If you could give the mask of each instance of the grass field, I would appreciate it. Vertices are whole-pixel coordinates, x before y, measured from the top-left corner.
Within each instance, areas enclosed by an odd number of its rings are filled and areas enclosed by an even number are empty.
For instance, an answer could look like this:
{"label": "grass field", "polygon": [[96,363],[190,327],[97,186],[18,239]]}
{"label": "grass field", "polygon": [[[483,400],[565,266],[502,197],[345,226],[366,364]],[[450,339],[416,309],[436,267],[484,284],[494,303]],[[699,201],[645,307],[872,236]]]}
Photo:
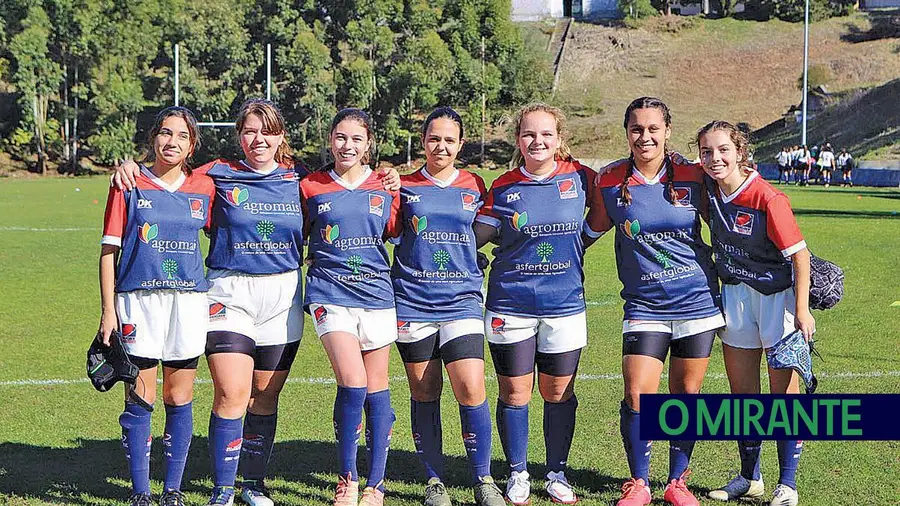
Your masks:
{"label": "grass field", "polygon": [[[100,395],[84,380],[84,353],[98,323],[97,261],[106,179],[1,180],[0,185],[0,393],[0,505],[120,504],[129,493],[127,469],[120,445],[117,418],[122,406],[121,391]],[[900,276],[895,265],[900,245],[900,190],[792,188],[788,190],[806,238],[816,254],[840,263],[847,275],[845,300],[834,310],[816,314],[819,344],[826,361],[816,363],[822,393],[900,393],[900,307],[889,307],[900,298]],[[613,503],[627,469],[618,429],[618,403],[622,396],[620,369],[621,288],[615,273],[611,238],[605,238],[589,251],[585,261],[590,341],[580,368],[578,426],[570,460],[571,476],[586,506]],[[271,486],[277,504],[329,505],[336,464],[331,418],[334,383],[323,349],[309,326],[281,402],[279,434],[271,471]],[[798,479],[802,505],[892,505],[900,499],[900,442],[809,442],[804,450]],[[409,397],[398,355],[393,351],[391,368],[393,397],[397,420],[388,469],[389,505],[419,505],[423,484],[409,429]],[[195,435],[185,485],[190,502],[204,505],[210,491],[206,431],[212,389],[203,363],[195,396]],[[725,482],[739,465],[734,443],[701,442],[694,453],[692,487],[702,493]],[[455,402],[446,388],[443,400],[446,448],[452,497],[460,504],[472,504]],[[532,475],[544,475],[540,402],[532,402],[530,459]],[[715,347],[704,392],[727,392],[719,343]],[[660,497],[667,469],[667,444],[657,444],[651,468],[655,496]],[[776,483],[777,469],[774,444],[765,444],[763,468],[769,493]],[[161,490],[162,448],[154,442],[152,467],[155,494]],[[499,478],[506,475],[495,433],[494,474]],[[533,499],[536,506],[550,505],[535,479]],[[154,435],[161,434],[164,417],[158,413],[153,420]],[[496,399],[496,381],[488,381],[490,403]]]}

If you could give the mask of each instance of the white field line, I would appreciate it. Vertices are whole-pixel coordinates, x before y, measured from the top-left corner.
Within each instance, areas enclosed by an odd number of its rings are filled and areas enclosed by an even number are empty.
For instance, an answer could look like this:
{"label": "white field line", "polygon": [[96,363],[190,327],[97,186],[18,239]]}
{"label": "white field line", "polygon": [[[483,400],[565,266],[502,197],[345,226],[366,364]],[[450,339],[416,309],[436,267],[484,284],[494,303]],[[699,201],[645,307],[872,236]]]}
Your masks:
{"label": "white field line", "polygon": [[0,226],[0,231],[10,231],[33,232],[83,232],[88,231],[103,232],[99,227],[94,228],[82,227],[60,228],[38,228],[26,227],[4,226]]}
{"label": "white field line", "polygon": [[[77,379],[27,379],[0,381],[0,387],[56,386],[61,385],[84,384],[89,382],[87,378],[79,378]],[[847,371],[831,373],[824,372],[816,374],[819,379],[836,379],[834,380],[869,378],[892,377],[900,377],[900,371],[885,371],[851,372]],[[293,377],[288,379],[288,383],[319,385],[330,385],[335,383],[335,379],[328,377]],[[609,373],[605,374],[579,374],[576,378],[580,381],[592,381],[621,380],[623,375],[616,373]],[[720,380],[726,379],[726,375],[721,373],[708,373],[705,378]],[[406,382],[406,376],[393,376],[389,378],[391,382]],[[198,384],[211,384],[211,380],[203,378],[194,381]],[[489,382],[495,381],[494,375],[486,378]],[[667,378],[667,374],[663,374],[663,378]]]}

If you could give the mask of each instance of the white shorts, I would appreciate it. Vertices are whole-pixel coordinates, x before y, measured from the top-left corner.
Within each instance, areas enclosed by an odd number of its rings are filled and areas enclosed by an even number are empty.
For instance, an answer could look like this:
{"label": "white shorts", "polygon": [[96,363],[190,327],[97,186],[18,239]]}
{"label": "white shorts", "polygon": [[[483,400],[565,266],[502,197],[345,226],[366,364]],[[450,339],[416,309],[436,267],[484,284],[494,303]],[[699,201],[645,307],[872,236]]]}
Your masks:
{"label": "white shorts", "polygon": [[484,329],[484,323],[482,319],[469,318],[439,322],[397,322],[398,338],[398,343],[415,343],[439,332],[439,347],[443,347],[448,342],[458,337],[472,334],[483,335]]}
{"label": "white shorts", "polygon": [[736,285],[722,284],[722,296],[725,313],[726,327],[719,333],[723,343],[735,348],[751,349],[770,348],[787,335],[794,331],[795,294],[792,288],[770,295],[764,295],[744,283]]}
{"label": "white shorts", "polygon": [[187,360],[198,357],[204,353],[206,341],[207,325],[206,309],[207,305],[207,294],[202,292],[183,292],[175,290],[139,290],[116,294],[116,305],[122,339],[127,353],[132,356],[167,361]]}
{"label": "white shorts", "polygon": [[247,336],[259,346],[281,345],[301,340],[303,331],[302,287],[297,270],[268,275],[250,275],[234,271],[215,270],[209,272],[210,286],[208,296],[209,331],[222,331],[238,333]]}
{"label": "white shorts", "polygon": [[397,321],[395,308],[381,309],[374,309],[354,308],[328,304],[319,304],[311,303],[309,308],[317,335],[321,338],[325,334],[331,332],[345,332],[358,337],[361,351],[368,351],[378,349],[391,344],[397,340]]}
{"label": "white shorts", "polygon": [[537,318],[506,315],[487,310],[485,314],[484,325],[484,331],[489,343],[500,344],[513,344],[537,336],[537,352],[554,354],[572,351],[586,347],[587,340],[586,312],[581,312],[570,316]]}
{"label": "white shorts", "polygon": [[671,334],[673,340],[696,335],[712,330],[718,329],[725,326],[725,320],[720,312],[712,316],[697,319],[681,320],[660,321],[650,320],[623,320],[623,334],[634,332],[654,332]]}

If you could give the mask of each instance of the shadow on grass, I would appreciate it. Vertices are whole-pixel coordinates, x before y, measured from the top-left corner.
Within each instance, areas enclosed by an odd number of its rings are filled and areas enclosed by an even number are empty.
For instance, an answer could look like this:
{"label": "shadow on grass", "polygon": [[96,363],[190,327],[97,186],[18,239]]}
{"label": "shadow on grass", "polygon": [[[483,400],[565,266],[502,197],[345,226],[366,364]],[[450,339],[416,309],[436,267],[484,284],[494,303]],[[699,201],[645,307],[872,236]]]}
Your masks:
{"label": "shadow on grass", "polygon": [[857,211],[841,210],[819,209],[794,209],[793,213],[797,215],[821,217],[844,218],[852,217],[852,218],[875,219],[900,219],[900,213],[893,211]]}
{"label": "shadow on grass", "polygon": [[[32,497],[52,504],[91,505],[100,502],[123,502],[130,494],[129,481],[128,468],[118,439],[98,440],[78,439],[74,448],[55,448],[16,443],[0,443],[0,493],[21,497]],[[338,467],[334,442],[295,440],[276,443],[268,477],[327,491],[332,489],[336,481],[327,476]],[[207,437],[194,437],[184,477],[183,490],[207,496],[211,491],[207,485],[197,485],[198,480],[207,480],[210,475]],[[423,492],[425,480],[418,456],[413,452],[402,450],[390,450],[387,473],[388,482],[420,483]],[[566,475],[583,492],[602,494],[617,490],[622,478],[603,475],[588,469],[571,469]],[[467,488],[470,480],[467,460],[461,456],[447,456],[445,481],[449,486]],[[155,437],[151,457],[151,479],[162,482],[164,466],[160,444]],[[298,492],[296,488],[274,485],[273,491],[297,497],[304,502],[327,502],[330,498],[314,493]],[[406,490],[390,490],[390,496],[415,502],[421,501],[420,490],[412,495]],[[506,464],[495,459],[492,463],[493,474],[499,479],[506,476]],[[532,464],[530,470],[538,484],[546,473],[544,465]],[[362,475],[367,466],[364,448],[360,448],[358,465]]]}
{"label": "shadow on grass", "polygon": [[893,38],[900,38],[900,9],[886,9],[866,12],[870,22],[870,29],[864,30],[851,23],[846,23],[845,26],[847,33],[841,35],[841,40],[853,43],[858,43]]}

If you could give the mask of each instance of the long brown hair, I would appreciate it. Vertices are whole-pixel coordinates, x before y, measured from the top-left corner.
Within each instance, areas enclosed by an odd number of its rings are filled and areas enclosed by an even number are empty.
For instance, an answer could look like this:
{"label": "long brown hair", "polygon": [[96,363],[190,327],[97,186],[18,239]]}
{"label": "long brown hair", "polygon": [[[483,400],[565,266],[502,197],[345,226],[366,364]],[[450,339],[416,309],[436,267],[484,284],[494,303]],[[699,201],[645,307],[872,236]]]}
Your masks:
{"label": "long brown hair", "polygon": [[695,139],[695,143],[699,150],[700,140],[702,136],[714,131],[722,131],[728,133],[730,140],[734,143],[738,158],[737,159],[738,167],[745,172],[752,169],[752,164],[749,159],[751,145],[747,134],[738,129],[735,125],[723,120],[715,120],[700,128],[697,132]]}
{"label": "long brown hair", "polygon": [[270,100],[258,99],[249,99],[243,103],[236,119],[236,133],[239,137],[243,127],[249,115],[255,115],[259,117],[263,125],[263,135],[280,135],[284,134],[284,138],[276,151],[274,158],[278,164],[289,167],[293,166],[292,150],[288,142],[285,122],[279,108]]}
{"label": "long brown hair", "polygon": [[[536,102],[523,106],[518,110],[514,119],[515,126],[514,131],[515,136],[514,143],[518,146],[518,138],[521,132],[522,122],[527,115],[534,112],[543,112],[553,116],[556,123],[556,131],[559,138],[559,146],[554,156],[555,159],[569,161],[573,159],[570,148],[567,144],[569,134],[566,124],[566,117],[562,110],[544,103]],[[517,147],[514,151],[511,163],[512,168],[518,167],[524,165],[524,156]]]}
{"label": "long brown hair", "polygon": [[[658,109],[662,114],[666,128],[671,128],[671,114],[669,109],[663,101],[654,97],[641,97],[632,101],[625,110],[623,125],[627,132],[629,122],[632,114],[635,110],[642,109]],[[677,195],[674,186],[674,167],[669,157],[669,151],[667,143],[664,146],[664,165],[666,168],[666,186],[670,202],[674,204],[677,200]],[[624,178],[620,186],[620,199],[626,206],[630,205],[632,198],[628,186],[628,182],[633,173],[635,164],[633,151],[629,155],[629,164],[625,173]]]}
{"label": "long brown hair", "polygon": [[360,160],[362,164],[368,164],[374,156],[375,146],[375,139],[373,130],[371,117],[362,109],[350,107],[340,110],[333,119],[329,131],[330,136],[340,123],[346,120],[354,120],[361,124],[366,131],[368,139],[370,142],[369,149],[365,152]]}
{"label": "long brown hair", "polygon": [[182,171],[189,176],[192,173],[193,155],[199,148],[201,144],[199,128],[195,116],[189,109],[178,106],[171,106],[159,112],[155,119],[154,124],[148,134],[148,141],[149,148],[147,153],[140,162],[147,164],[152,164],[156,161],[155,143],[155,139],[159,134],[165,120],[171,117],[178,117],[184,120],[187,126],[189,135],[190,149],[182,165]]}

